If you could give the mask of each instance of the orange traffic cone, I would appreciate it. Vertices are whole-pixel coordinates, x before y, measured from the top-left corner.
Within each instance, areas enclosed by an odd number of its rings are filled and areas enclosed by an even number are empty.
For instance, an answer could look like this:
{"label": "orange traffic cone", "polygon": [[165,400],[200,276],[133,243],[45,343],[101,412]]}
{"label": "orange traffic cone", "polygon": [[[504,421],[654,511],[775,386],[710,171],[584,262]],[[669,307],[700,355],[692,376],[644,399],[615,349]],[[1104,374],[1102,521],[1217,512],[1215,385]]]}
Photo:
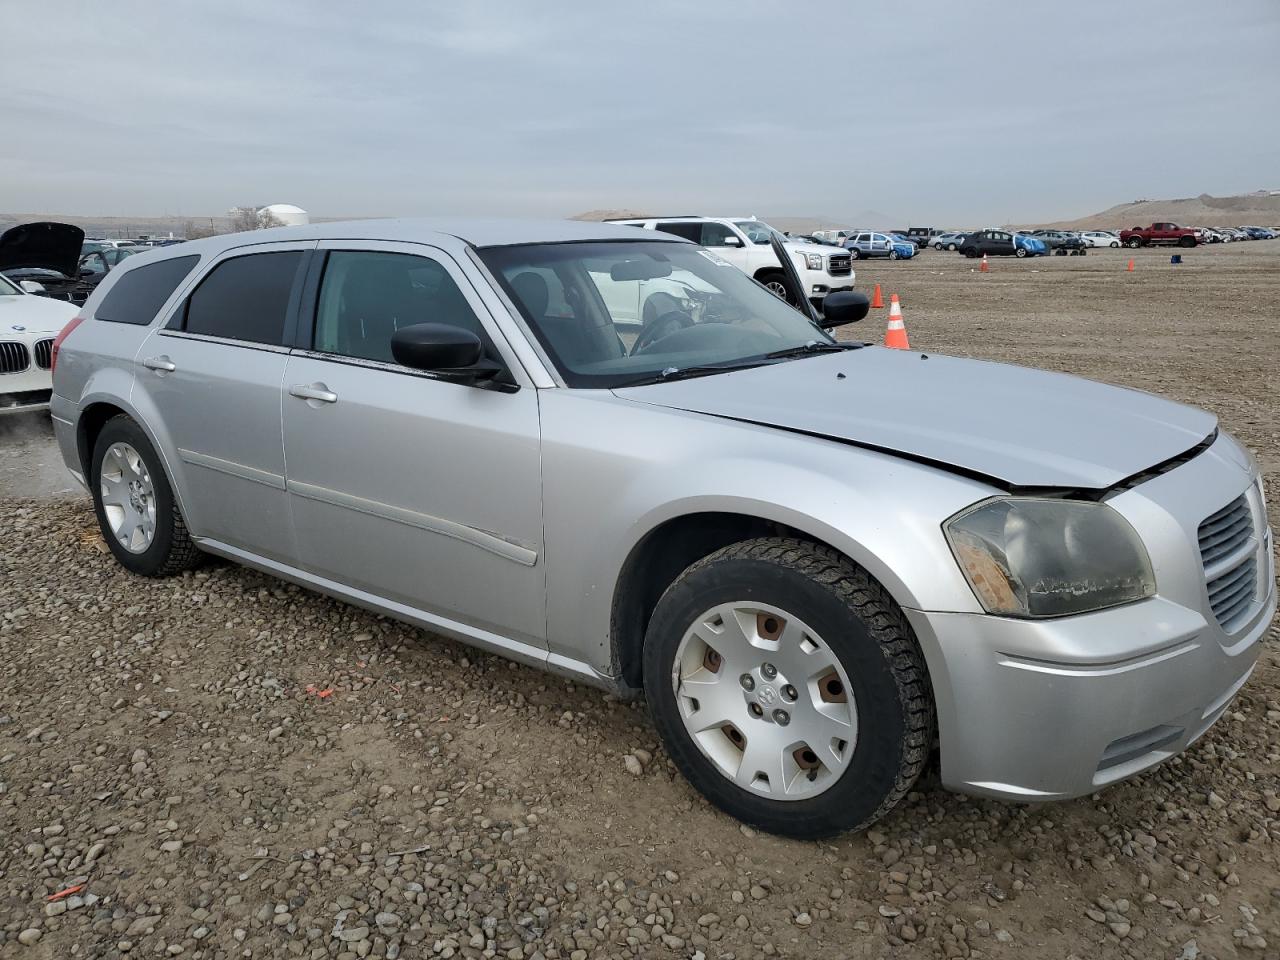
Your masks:
{"label": "orange traffic cone", "polygon": [[890,310],[884,343],[886,347],[896,349],[910,349],[907,334],[903,320],[898,295],[894,293],[891,297]]}
{"label": "orange traffic cone", "polygon": [[882,295],[880,283],[875,285],[874,294],[870,306],[873,308],[882,308],[885,306]]}
{"label": "orange traffic cone", "polygon": [[1127,272],[1135,272],[1135,262],[1132,258],[1128,260]]}
{"label": "orange traffic cone", "polygon": [[979,268],[980,272],[989,272],[989,266],[987,256],[986,254],[983,254],[982,260]]}

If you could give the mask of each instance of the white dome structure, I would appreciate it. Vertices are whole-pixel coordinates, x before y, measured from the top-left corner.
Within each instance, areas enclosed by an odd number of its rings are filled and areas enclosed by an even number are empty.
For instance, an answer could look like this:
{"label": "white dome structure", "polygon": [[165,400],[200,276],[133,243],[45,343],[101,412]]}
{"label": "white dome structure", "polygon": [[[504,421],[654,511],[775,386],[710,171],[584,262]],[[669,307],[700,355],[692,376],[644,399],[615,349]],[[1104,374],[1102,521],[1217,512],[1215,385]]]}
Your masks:
{"label": "white dome structure", "polygon": [[306,225],[310,223],[309,213],[296,205],[281,203],[265,206],[259,210],[259,216],[265,219],[268,215],[286,226],[295,226]]}

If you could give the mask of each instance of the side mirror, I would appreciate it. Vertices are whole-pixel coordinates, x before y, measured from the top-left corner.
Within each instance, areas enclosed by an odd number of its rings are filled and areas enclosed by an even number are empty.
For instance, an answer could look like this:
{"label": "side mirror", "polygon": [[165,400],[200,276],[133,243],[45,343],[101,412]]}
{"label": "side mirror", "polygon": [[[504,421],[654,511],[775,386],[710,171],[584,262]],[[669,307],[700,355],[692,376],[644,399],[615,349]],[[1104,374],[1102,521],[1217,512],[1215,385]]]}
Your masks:
{"label": "side mirror", "polygon": [[723,241],[723,246],[732,247],[739,247],[743,245],[741,241],[736,235],[727,235]]}
{"label": "side mirror", "polygon": [[32,280],[21,280],[19,286],[27,293],[37,295],[43,294],[47,291],[42,284]]}
{"label": "side mirror", "polygon": [[421,323],[396,330],[391,339],[391,352],[396,362],[406,367],[435,373],[443,378],[462,382],[492,379],[504,369],[500,365],[483,359],[483,345],[479,337],[470,331],[452,325],[433,323]]}
{"label": "side mirror", "polygon": [[828,329],[859,321],[867,316],[870,306],[867,295],[851,291],[839,291],[830,294],[823,300],[822,317],[818,322],[821,327]]}

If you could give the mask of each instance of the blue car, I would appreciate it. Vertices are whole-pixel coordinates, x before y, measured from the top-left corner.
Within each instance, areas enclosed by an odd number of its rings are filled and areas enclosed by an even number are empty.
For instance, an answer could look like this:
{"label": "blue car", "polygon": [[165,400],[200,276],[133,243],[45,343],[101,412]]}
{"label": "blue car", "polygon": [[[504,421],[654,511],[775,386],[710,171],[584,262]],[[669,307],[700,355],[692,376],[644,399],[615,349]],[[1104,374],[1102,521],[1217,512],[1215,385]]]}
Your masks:
{"label": "blue car", "polygon": [[844,244],[853,259],[884,257],[891,259],[909,259],[916,254],[916,246],[909,241],[891,234],[864,231],[849,237]]}
{"label": "blue car", "polygon": [[1045,255],[1049,251],[1046,243],[1038,238],[1024,234],[997,229],[989,229],[967,234],[958,249],[962,255],[972,258],[984,256],[1015,256],[1019,258]]}

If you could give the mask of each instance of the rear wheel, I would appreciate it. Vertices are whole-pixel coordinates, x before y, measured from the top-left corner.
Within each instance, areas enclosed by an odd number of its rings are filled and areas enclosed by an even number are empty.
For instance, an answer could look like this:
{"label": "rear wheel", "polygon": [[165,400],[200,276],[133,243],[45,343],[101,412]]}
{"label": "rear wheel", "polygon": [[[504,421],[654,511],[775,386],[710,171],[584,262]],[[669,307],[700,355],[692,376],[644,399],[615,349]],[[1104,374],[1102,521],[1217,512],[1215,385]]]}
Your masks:
{"label": "rear wheel", "polygon": [[812,838],[863,828],[888,812],[911,788],[926,761],[931,738],[932,708],[923,658],[902,612],[870,576],[830,549],[793,539],[764,538],[731,545],[692,565],[663,593],[647,630],[643,658],[645,690],[655,724],[676,765],[700,792],[725,812],[767,831],[800,838]]}
{"label": "rear wheel", "polygon": [[1119,248],[1121,243],[1117,240],[1110,242],[1109,247],[1112,248]]}
{"label": "rear wheel", "polygon": [[159,458],[145,433],[132,418],[120,415],[107,422],[96,440],[92,454],[90,484],[95,510],[103,537],[119,563],[132,573],[151,577],[169,576],[195,567],[202,557],[192,541]]}

